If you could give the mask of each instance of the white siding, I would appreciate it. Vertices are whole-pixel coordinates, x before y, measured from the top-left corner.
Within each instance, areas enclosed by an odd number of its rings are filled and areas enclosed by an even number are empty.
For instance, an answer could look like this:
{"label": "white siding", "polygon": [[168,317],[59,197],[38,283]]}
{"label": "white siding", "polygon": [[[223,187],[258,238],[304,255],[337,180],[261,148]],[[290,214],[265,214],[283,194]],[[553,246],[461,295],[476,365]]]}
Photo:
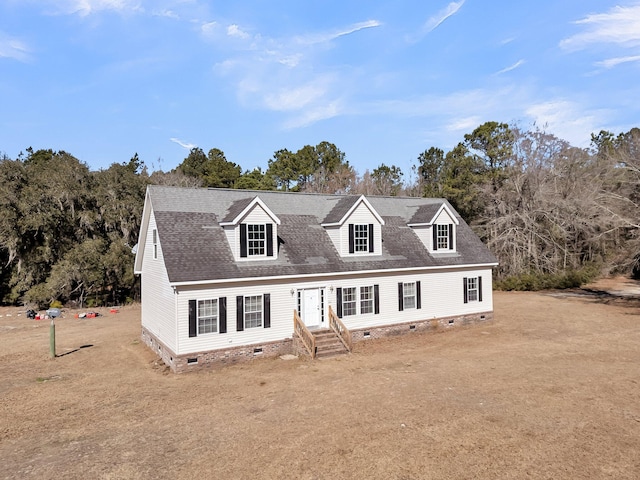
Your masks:
{"label": "white siding", "polygon": [[[450,316],[493,311],[491,269],[461,270],[397,275],[379,275],[327,278],[275,283],[257,282],[237,286],[225,285],[195,290],[181,289],[178,294],[177,306],[178,338],[177,354],[184,354],[291,338],[293,333],[293,311],[297,306],[297,290],[308,288],[325,288],[325,309],[330,305],[337,314],[336,289],[340,287],[357,287],[378,284],[380,294],[380,313],[342,317],[347,328],[356,329]],[[227,334],[213,333],[190,338],[188,334],[188,308],[189,300],[216,298],[227,297]],[[271,294],[271,328],[251,328],[236,332],[236,295],[259,295],[265,293]],[[421,309],[398,310],[398,282],[421,281]],[[483,302],[464,303],[463,277],[482,276]]]}
{"label": "white siding", "polygon": [[142,325],[155,335],[174,351],[177,345],[176,328],[174,319],[175,311],[175,297],[169,281],[164,261],[161,243],[162,239],[158,233],[158,259],[153,259],[153,231],[156,227],[155,217],[152,210],[150,216],[144,251],[144,256],[142,260],[141,289],[142,302],[141,309]]}
{"label": "white siding", "polygon": [[[493,310],[492,295],[492,273],[491,269],[471,270],[437,271],[427,273],[381,276],[373,276],[350,279],[342,279],[331,282],[335,290],[329,294],[329,303],[337,313],[335,287],[357,287],[378,284],[380,295],[380,311],[378,315],[373,314],[348,316],[342,318],[343,323],[350,329],[356,329],[451,316],[487,312]],[[399,310],[398,293],[398,283],[421,281],[421,308]],[[483,301],[464,304],[464,295],[463,278],[482,276],[482,285]]]}
{"label": "white siding", "polygon": [[[250,285],[246,284],[239,286],[216,286],[216,288],[204,288],[194,291],[182,290],[178,291],[177,312],[178,334],[178,347],[177,354],[182,354],[254,344],[270,341],[274,341],[292,337],[293,329],[293,311],[296,306],[297,296],[290,293],[291,285],[287,283],[277,285],[260,282],[256,282]],[[189,300],[212,299],[226,297],[227,305],[227,333],[213,333],[189,338]],[[247,328],[239,333],[236,329],[237,310],[236,303],[236,296],[262,295],[266,293],[270,294],[271,314],[271,328],[261,327]]]}
{"label": "white siding", "polygon": [[428,249],[429,253],[433,251],[433,234],[432,232],[433,226],[429,225],[421,225],[417,226],[411,227],[414,232],[415,232],[419,239],[424,245]]}

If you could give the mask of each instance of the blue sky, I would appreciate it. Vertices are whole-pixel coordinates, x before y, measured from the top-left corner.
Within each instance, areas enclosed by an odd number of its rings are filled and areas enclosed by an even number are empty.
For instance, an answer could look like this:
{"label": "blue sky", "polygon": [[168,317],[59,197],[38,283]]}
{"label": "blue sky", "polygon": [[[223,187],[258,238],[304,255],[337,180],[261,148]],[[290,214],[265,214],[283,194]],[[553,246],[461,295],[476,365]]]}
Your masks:
{"label": "blue sky", "polygon": [[526,129],[534,123],[577,146],[587,147],[591,133],[604,129],[618,133],[640,125],[640,1],[577,0],[497,1],[461,0],[452,2],[425,0],[296,1],[108,0],[1,0],[0,5],[0,151],[13,158],[28,147],[66,150],[95,169],[126,161],[136,152],[149,167],[167,171],[180,164],[192,146],[223,149],[228,159],[247,169],[266,166],[276,149],[294,150],[326,140],[337,145],[360,174],[384,164],[400,166],[407,176],[419,153],[434,145],[448,151],[484,121],[516,122]]}

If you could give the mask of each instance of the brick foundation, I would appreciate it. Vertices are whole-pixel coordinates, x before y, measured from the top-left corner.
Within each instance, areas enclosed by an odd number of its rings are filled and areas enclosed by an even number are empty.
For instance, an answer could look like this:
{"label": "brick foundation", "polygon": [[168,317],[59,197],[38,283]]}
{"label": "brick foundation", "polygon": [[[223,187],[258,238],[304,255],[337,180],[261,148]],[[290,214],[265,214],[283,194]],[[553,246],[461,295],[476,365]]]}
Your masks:
{"label": "brick foundation", "polygon": [[175,373],[181,373],[195,370],[202,367],[227,365],[250,361],[257,358],[267,358],[292,353],[292,339],[288,338],[278,341],[268,342],[246,346],[240,346],[219,350],[200,352],[182,355],[177,355],[173,352],[153,334],[143,327],[141,335],[142,341],[161,357],[162,361]]}
{"label": "brick foundation", "polygon": [[454,328],[487,322],[493,320],[493,312],[484,312],[475,314],[463,315],[429,319],[398,324],[360,329],[351,331],[352,340],[354,343],[369,339],[386,337],[406,334],[414,332],[431,332],[442,331]]}
{"label": "brick foundation", "polygon": [[[142,341],[158,355],[166,365],[170,367],[173,372],[178,373],[193,371],[201,367],[227,365],[250,361],[257,358],[270,358],[285,354],[308,355],[300,338],[288,338],[278,341],[246,346],[241,346],[218,350],[193,353],[179,356],[175,354],[143,326],[141,336]],[[369,339],[408,334],[414,332],[435,332],[492,321],[494,312],[481,313],[437,318],[391,325],[360,329],[351,331],[353,343]]]}

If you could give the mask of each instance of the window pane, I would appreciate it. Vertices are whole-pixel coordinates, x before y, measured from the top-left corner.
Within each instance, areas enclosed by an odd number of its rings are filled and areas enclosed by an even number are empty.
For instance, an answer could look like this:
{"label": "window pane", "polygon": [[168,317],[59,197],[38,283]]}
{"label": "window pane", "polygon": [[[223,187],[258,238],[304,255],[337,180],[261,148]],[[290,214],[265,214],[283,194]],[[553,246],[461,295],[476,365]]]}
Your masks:
{"label": "window pane", "polygon": [[349,287],[347,288],[343,288],[343,316],[356,315],[356,311],[357,293],[355,287]]}
{"label": "window pane", "polygon": [[244,297],[244,312],[245,328],[262,327],[262,294],[257,296],[248,296]]}
{"label": "window pane", "polygon": [[373,287],[371,286],[360,287],[360,296],[361,314],[373,313]]}
{"label": "window pane", "polygon": [[448,249],[449,247],[448,242],[449,244],[449,225],[437,225],[437,249]]}
{"label": "window pane", "polygon": [[354,248],[355,252],[369,252],[368,229],[368,225],[364,224],[355,224],[354,227]]}
{"label": "window pane", "polygon": [[265,240],[266,236],[265,231],[265,224],[247,224],[247,239],[248,255],[252,256],[265,255]]}
{"label": "window pane", "polygon": [[210,299],[206,300],[198,300],[198,333],[201,334],[217,332],[218,308],[218,303],[217,299]]}
{"label": "window pane", "polygon": [[414,281],[410,283],[403,283],[403,305],[404,309],[410,309],[416,307],[416,285]]}
{"label": "window pane", "polygon": [[477,277],[472,277],[474,278],[468,278],[467,281],[467,293],[468,301],[477,301],[478,299],[478,288]]}

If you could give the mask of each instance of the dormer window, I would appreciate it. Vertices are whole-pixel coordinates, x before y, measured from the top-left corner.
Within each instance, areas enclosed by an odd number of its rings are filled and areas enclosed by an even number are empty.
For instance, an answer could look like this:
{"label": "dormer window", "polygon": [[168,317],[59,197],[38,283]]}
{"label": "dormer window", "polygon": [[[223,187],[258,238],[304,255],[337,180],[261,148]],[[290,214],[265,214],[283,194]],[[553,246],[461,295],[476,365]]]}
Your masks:
{"label": "dormer window", "polygon": [[265,224],[247,224],[247,234],[248,256],[265,256]]}
{"label": "dormer window", "polygon": [[454,234],[453,224],[434,224],[433,227],[433,250],[438,251],[453,250],[453,232]]}
{"label": "dormer window", "polygon": [[436,225],[437,229],[436,250],[444,250],[449,249],[449,244],[452,242],[449,242],[449,232],[453,233],[453,229],[450,229],[451,225]]}
{"label": "dormer window", "polygon": [[280,220],[258,197],[241,199],[235,202],[230,206],[226,216],[219,224],[224,230],[235,259],[240,260],[267,260],[276,259],[278,255],[277,248],[277,230]]}
{"label": "dormer window", "polygon": [[242,223],[240,226],[240,258],[257,257],[273,257],[273,224],[248,224]]}
{"label": "dormer window", "polygon": [[373,224],[349,224],[349,253],[372,253],[374,250],[374,231]]}

